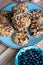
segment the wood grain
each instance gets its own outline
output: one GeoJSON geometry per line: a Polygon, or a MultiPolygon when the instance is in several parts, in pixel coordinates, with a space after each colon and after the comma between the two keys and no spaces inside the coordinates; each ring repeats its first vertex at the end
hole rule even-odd
{"type": "Polygon", "coordinates": [[[7,48],[7,47],[0,43],[0,56],[7,48]]]}
{"type": "Polygon", "coordinates": [[[14,57],[11,61],[6,64],[7,65],[14,65],[14,57]]]}
{"type": "Polygon", "coordinates": [[[5,51],[5,52],[0,55],[0,65],[4,65],[10,61],[15,55],[17,51],[18,50],[16,50],[9,48],[5,51]]]}

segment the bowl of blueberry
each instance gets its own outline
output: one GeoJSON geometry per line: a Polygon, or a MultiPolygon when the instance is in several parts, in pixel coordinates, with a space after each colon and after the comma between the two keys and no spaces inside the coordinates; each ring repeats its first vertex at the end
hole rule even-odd
{"type": "Polygon", "coordinates": [[[14,58],[14,65],[43,65],[43,51],[39,48],[35,46],[31,46],[23,48],[17,53],[15,60],[14,58]]]}

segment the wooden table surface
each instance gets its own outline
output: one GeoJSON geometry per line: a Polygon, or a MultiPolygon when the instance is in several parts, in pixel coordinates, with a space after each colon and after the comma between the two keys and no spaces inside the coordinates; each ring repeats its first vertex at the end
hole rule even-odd
{"type": "MultiPolygon", "coordinates": [[[[13,60],[15,56],[18,51],[19,50],[9,48],[4,45],[1,43],[0,44],[0,65],[14,65],[13,62],[13,60]]],[[[0,0],[0,9],[9,4],[14,3],[14,1],[10,0],[0,0]]],[[[43,40],[41,40],[36,46],[41,47],[39,48],[43,49],[43,40]]],[[[41,2],[35,3],[41,6],[42,8],[43,6],[43,0],[39,1],[41,2]]]]}

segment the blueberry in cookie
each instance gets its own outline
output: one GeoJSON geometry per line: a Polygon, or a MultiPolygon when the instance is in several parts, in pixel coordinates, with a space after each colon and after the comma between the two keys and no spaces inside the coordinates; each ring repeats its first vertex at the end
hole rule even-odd
{"type": "Polygon", "coordinates": [[[42,33],[43,35],[43,24],[31,24],[29,30],[31,35],[36,36],[34,37],[39,37],[42,33]]]}
{"type": "Polygon", "coordinates": [[[11,13],[8,11],[0,11],[0,23],[4,24],[3,23],[5,24],[9,22],[11,22],[11,13]]]}
{"type": "Polygon", "coordinates": [[[41,21],[42,19],[43,21],[43,11],[39,10],[34,10],[33,12],[32,10],[31,19],[32,23],[40,23],[41,21]]]}
{"type": "Polygon", "coordinates": [[[19,45],[23,46],[27,44],[29,41],[29,35],[25,32],[19,32],[13,35],[13,41],[19,45]]]}
{"type": "Polygon", "coordinates": [[[12,21],[15,29],[17,29],[19,31],[23,31],[29,27],[31,23],[31,18],[30,20],[31,15],[28,13],[23,13],[18,15],[17,14],[14,18],[13,16],[12,21]]]}

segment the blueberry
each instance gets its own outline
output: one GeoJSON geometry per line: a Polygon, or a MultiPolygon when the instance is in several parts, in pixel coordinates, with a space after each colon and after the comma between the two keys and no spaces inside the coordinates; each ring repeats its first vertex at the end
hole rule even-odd
{"type": "Polygon", "coordinates": [[[36,53],[32,52],[33,55],[36,55],[34,54],[36,53]]]}
{"type": "Polygon", "coordinates": [[[25,52],[22,52],[22,55],[25,55],[25,52]]]}
{"type": "Polygon", "coordinates": [[[29,59],[32,60],[32,57],[29,59]]]}
{"type": "Polygon", "coordinates": [[[36,62],[38,62],[38,59],[36,59],[36,62]]]}
{"type": "Polygon", "coordinates": [[[27,65],[31,64],[29,63],[28,61],[27,65]]]}
{"type": "Polygon", "coordinates": [[[35,65],[37,65],[36,62],[35,65]]]}
{"type": "Polygon", "coordinates": [[[32,58],[34,58],[34,55],[32,55],[32,58]]]}
{"type": "Polygon", "coordinates": [[[26,53],[27,55],[30,54],[29,50],[26,50],[26,53]]]}
{"type": "Polygon", "coordinates": [[[28,65],[33,65],[31,63],[28,65]]]}
{"type": "Polygon", "coordinates": [[[30,62],[31,62],[31,60],[27,60],[30,62]]]}
{"type": "Polygon", "coordinates": [[[42,62],[43,61],[39,61],[41,65],[42,62]]]}
{"type": "Polygon", "coordinates": [[[23,65],[25,65],[25,62],[23,62],[23,65]]]}
{"type": "Polygon", "coordinates": [[[32,59],[35,60],[35,58],[32,59]]]}
{"type": "Polygon", "coordinates": [[[25,57],[25,60],[27,60],[27,57],[25,57]]]}
{"type": "Polygon", "coordinates": [[[21,59],[21,56],[18,56],[18,59],[21,59]]]}
{"type": "Polygon", "coordinates": [[[36,56],[36,60],[37,59],[40,57],[36,56]]]}

